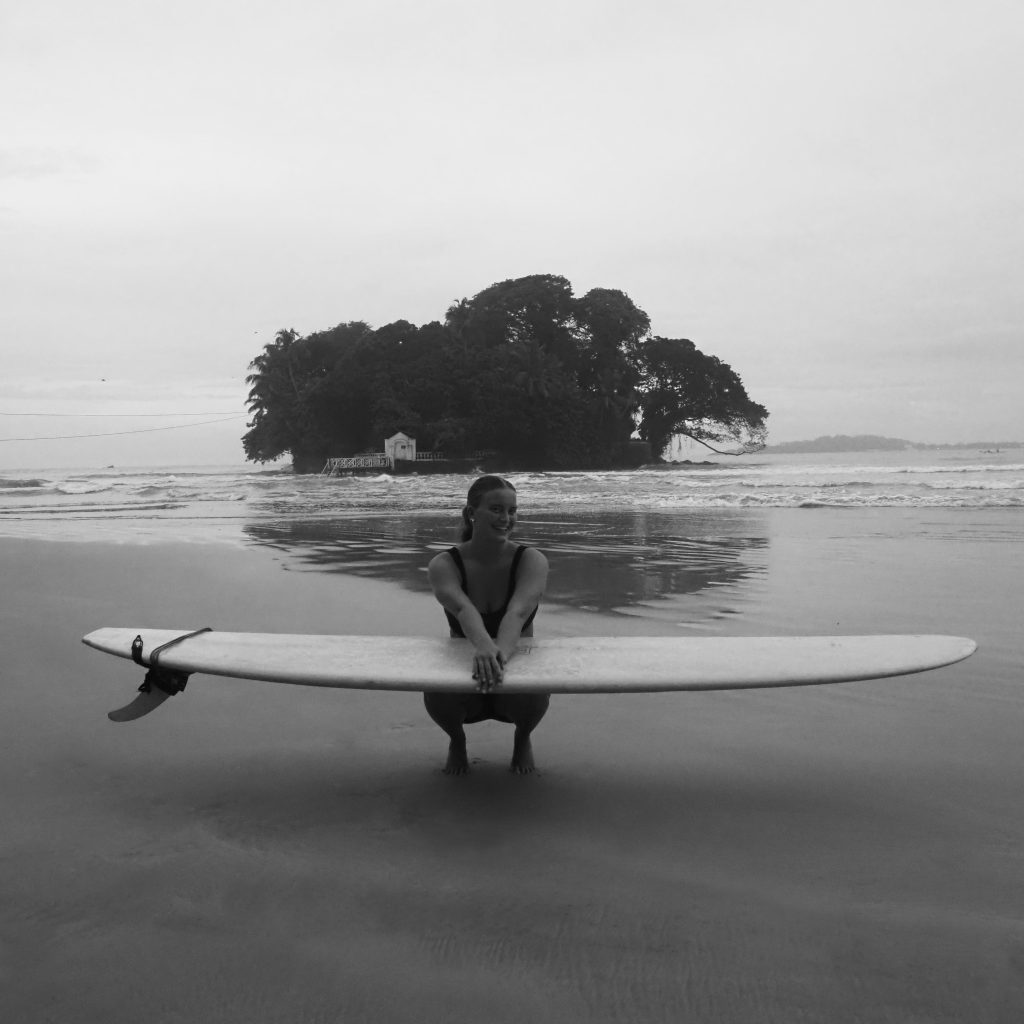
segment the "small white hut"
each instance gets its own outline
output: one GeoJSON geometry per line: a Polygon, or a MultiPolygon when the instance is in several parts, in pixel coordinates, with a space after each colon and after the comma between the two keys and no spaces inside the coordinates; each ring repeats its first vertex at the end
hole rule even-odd
{"type": "Polygon", "coordinates": [[[401,432],[399,432],[384,441],[385,453],[392,466],[397,461],[416,461],[416,440],[401,432]]]}

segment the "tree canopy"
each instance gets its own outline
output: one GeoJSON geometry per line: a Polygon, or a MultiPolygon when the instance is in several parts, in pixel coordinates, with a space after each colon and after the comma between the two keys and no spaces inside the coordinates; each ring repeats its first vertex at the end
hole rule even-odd
{"type": "Polygon", "coordinates": [[[764,447],[766,410],[748,397],[741,380],[728,364],[697,349],[691,341],[651,336],[649,317],[621,290],[596,288],[577,298],[568,280],[555,275],[534,275],[498,283],[450,305],[444,319],[418,327],[402,319],[375,329],[356,320],[303,337],[284,329],[250,363],[248,406],[252,417],[242,441],[247,459],[264,463],[290,453],[297,471],[319,470],[328,458],[381,449],[383,439],[401,430],[417,438],[420,450],[438,450],[453,458],[481,450],[494,450],[509,464],[542,468],[596,468],[627,464],[631,438],[638,434],[657,458],[674,434],[684,434],[710,446],[723,443],[746,451],[764,447]]]}

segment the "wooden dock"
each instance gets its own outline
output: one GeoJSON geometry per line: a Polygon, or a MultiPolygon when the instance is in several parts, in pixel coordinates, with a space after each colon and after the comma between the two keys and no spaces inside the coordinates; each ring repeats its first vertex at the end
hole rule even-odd
{"type": "Polygon", "coordinates": [[[329,458],[321,472],[320,476],[337,476],[348,472],[372,470],[389,471],[393,468],[392,461],[385,453],[374,453],[349,457],[329,458]]]}
{"type": "Polygon", "coordinates": [[[450,458],[443,452],[418,452],[415,459],[393,459],[386,453],[366,453],[349,457],[329,458],[319,475],[331,477],[354,473],[379,472],[400,474],[421,473],[467,473],[477,468],[481,462],[493,458],[494,452],[480,451],[458,458],[450,458]]]}

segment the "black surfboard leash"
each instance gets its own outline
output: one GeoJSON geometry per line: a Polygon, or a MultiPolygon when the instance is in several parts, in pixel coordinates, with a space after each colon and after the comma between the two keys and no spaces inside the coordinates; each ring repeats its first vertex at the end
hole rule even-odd
{"type": "Polygon", "coordinates": [[[159,658],[165,650],[195,636],[212,631],[212,627],[205,627],[176,637],[153,649],[147,661],[143,659],[144,643],[141,634],[136,636],[132,644],[131,651],[132,660],[137,664],[148,669],[145,678],[139,688],[139,692],[151,692],[153,687],[169,695],[174,695],[183,691],[187,683],[190,673],[165,669],[159,666],[159,658]]]}

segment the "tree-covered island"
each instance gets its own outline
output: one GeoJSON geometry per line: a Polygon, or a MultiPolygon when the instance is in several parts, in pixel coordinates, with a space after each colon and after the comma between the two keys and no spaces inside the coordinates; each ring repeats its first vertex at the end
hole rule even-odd
{"type": "Polygon", "coordinates": [[[702,443],[752,451],[764,446],[768,411],[748,397],[740,378],[726,362],[698,350],[691,341],[651,335],[649,318],[622,290],[594,289],[577,298],[565,277],[536,275],[498,283],[450,306],[443,320],[418,327],[402,319],[375,329],[356,320],[305,336],[283,329],[250,364],[249,429],[242,439],[247,460],[265,463],[290,453],[296,472],[317,472],[329,458],[381,449],[383,439],[400,431],[416,438],[420,448],[458,459],[488,449],[504,467],[557,469],[608,468],[633,464],[636,435],[658,456],[674,434],[684,434],[702,443]]]}

